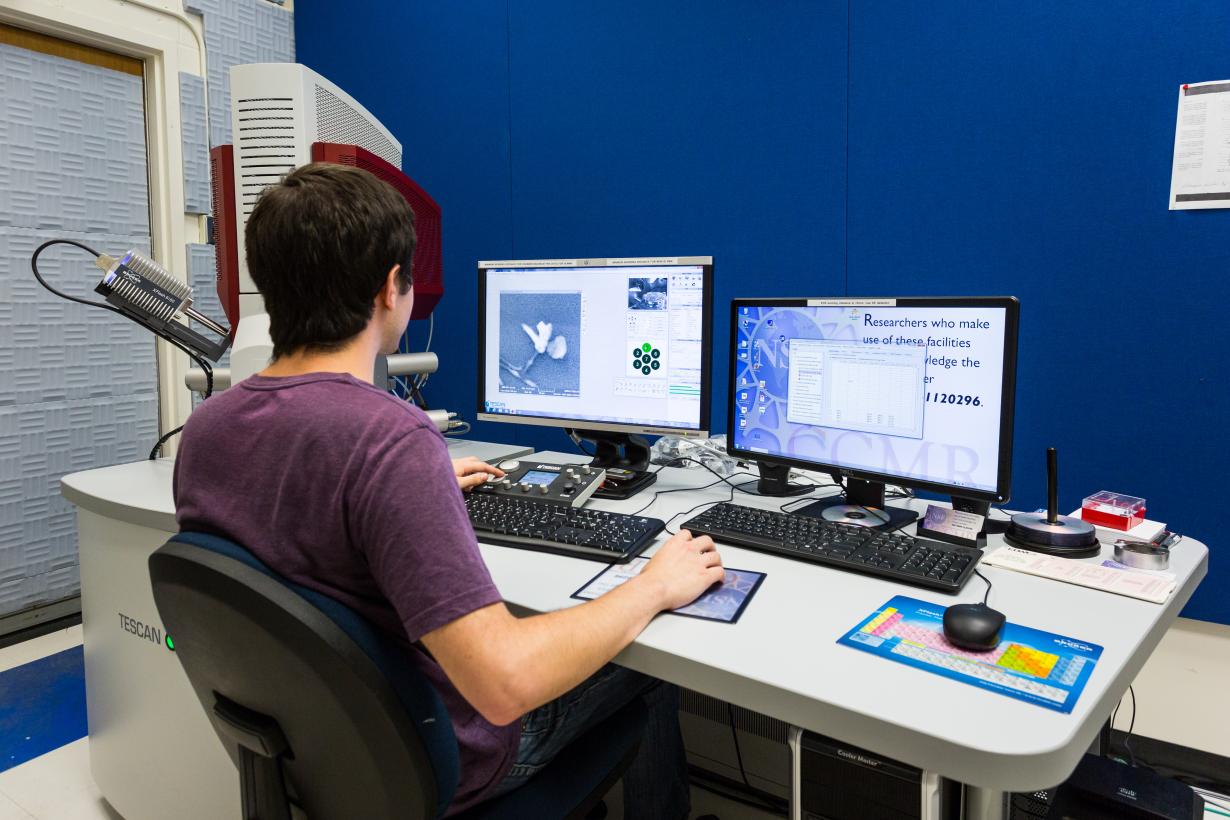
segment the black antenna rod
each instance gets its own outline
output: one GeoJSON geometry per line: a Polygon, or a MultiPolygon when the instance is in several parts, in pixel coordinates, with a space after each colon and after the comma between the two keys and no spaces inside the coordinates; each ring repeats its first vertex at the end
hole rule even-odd
{"type": "Polygon", "coordinates": [[[1058,523],[1058,490],[1057,486],[1058,478],[1057,449],[1051,446],[1047,451],[1048,495],[1048,505],[1047,524],[1054,525],[1058,523]]]}

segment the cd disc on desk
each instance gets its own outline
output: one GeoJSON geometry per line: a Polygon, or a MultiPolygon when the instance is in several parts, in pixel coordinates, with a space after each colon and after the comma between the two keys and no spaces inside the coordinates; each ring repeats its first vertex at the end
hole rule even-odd
{"type": "Polygon", "coordinates": [[[1058,557],[1073,558],[1097,557],[1101,548],[1094,527],[1081,519],[1062,515],[1056,516],[1052,522],[1045,513],[1021,513],[1013,516],[1004,537],[1006,542],[1012,546],[1058,557]]]}
{"type": "Polygon", "coordinates": [[[821,517],[825,520],[857,526],[868,527],[877,527],[886,524],[891,520],[888,513],[876,508],[846,504],[831,506],[823,510],[821,517]]]}

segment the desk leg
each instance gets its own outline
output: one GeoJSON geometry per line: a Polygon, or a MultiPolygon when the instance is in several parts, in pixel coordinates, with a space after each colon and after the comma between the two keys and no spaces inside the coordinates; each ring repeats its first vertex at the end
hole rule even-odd
{"type": "Polygon", "coordinates": [[[1007,816],[1005,805],[1007,795],[1001,791],[980,788],[966,785],[965,790],[965,807],[964,820],[1003,820],[1007,816]]]}

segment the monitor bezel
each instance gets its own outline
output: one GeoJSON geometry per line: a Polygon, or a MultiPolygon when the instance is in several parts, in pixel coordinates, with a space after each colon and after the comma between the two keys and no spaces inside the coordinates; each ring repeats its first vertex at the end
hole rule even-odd
{"type": "Polygon", "coordinates": [[[478,330],[478,355],[476,405],[476,420],[573,429],[645,435],[670,435],[691,438],[703,438],[709,436],[712,411],[711,405],[713,385],[712,362],[713,333],[712,326],[714,287],[712,256],[682,256],[678,257],[635,257],[480,261],[477,266],[478,330]],[[534,415],[491,413],[485,411],[487,314],[486,290],[488,270],[513,267],[574,270],[579,273],[600,268],[694,266],[702,267],[702,297],[703,303],[700,415],[698,428],[651,425],[534,415]]]}
{"type": "Polygon", "coordinates": [[[781,464],[800,469],[837,474],[843,477],[877,482],[994,503],[1002,503],[1010,499],[1011,487],[1019,322],[1019,300],[1013,296],[949,297],[867,297],[762,298],[738,298],[731,301],[727,409],[727,448],[730,455],[742,460],[781,464]],[[735,446],[735,431],[737,360],[738,318],[740,307],[833,307],[883,304],[890,301],[897,307],[966,307],[1003,308],[1005,312],[1003,368],[997,485],[994,492],[956,485],[933,482],[820,462],[761,453],[735,446]]]}

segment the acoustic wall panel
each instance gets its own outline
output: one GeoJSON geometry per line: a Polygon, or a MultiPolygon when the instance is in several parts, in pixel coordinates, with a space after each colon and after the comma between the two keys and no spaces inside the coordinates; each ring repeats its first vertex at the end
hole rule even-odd
{"type": "Polygon", "coordinates": [[[209,150],[207,131],[204,82],[200,77],[181,72],[179,76],[180,88],[181,131],[184,171],[185,212],[193,214],[211,214],[209,150]]]}
{"type": "MultiPolygon", "coordinates": [[[[142,82],[140,77],[12,46],[0,45],[0,615],[73,595],[78,591],[76,534],[72,508],[59,494],[59,480],[65,473],[141,458],[158,435],[155,347],[149,333],[112,313],[67,302],[43,290],[32,277],[29,260],[33,250],[48,238],[71,238],[113,255],[133,247],[149,250],[148,196],[142,82]]],[[[101,275],[86,252],[59,246],[45,253],[39,269],[57,288],[77,297],[96,298],[91,289],[101,275]]]]}
{"type": "Polygon", "coordinates": [[[0,227],[39,228],[83,232],[149,235],[148,192],[142,83],[140,77],[0,43],[0,227]]]}
{"type": "Polygon", "coordinates": [[[289,11],[266,0],[184,0],[185,11],[203,16],[208,69],[210,132],[211,146],[232,143],[230,112],[229,70],[232,65],[267,62],[291,62],[295,61],[294,15],[289,11]]]}
{"type": "Polygon", "coordinates": [[[0,407],[0,614],[7,614],[76,594],[79,588],[75,509],[59,493],[59,478],[67,473],[144,458],[157,436],[157,394],[152,391],[119,399],[107,397],[0,407]]]}

